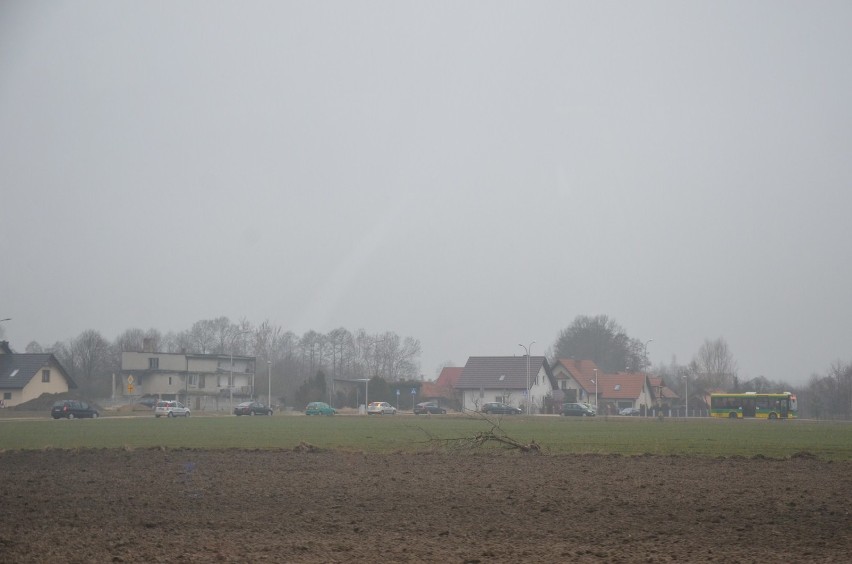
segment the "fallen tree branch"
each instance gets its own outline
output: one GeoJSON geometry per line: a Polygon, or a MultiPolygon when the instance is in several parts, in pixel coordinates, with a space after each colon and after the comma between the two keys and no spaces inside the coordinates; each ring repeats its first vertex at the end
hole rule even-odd
{"type": "Polygon", "coordinates": [[[481,431],[472,436],[449,438],[436,437],[424,429],[420,428],[429,438],[424,444],[437,445],[450,450],[465,450],[479,448],[489,443],[496,443],[507,449],[512,449],[527,453],[538,453],[542,450],[540,445],[534,440],[529,443],[523,443],[511,437],[501,428],[500,424],[484,416],[479,417],[491,425],[491,429],[487,431],[481,431]]]}

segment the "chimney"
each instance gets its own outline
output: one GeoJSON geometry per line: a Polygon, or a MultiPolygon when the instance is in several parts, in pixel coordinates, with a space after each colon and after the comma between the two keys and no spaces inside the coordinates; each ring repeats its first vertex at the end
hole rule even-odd
{"type": "Polygon", "coordinates": [[[149,338],[143,338],[143,351],[141,352],[153,353],[153,339],[149,338]]]}

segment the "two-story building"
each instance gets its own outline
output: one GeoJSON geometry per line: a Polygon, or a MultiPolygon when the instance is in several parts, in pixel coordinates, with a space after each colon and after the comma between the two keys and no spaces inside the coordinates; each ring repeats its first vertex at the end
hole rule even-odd
{"type": "Polygon", "coordinates": [[[254,397],[254,390],[256,358],[252,356],[212,354],[168,353],[148,351],[122,353],[120,379],[117,383],[116,395],[122,395],[130,400],[144,396],[181,401],[195,410],[231,410],[234,403],[254,397]]]}

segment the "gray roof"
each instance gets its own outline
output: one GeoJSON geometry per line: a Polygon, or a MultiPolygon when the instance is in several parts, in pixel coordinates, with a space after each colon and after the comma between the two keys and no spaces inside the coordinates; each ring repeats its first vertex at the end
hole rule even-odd
{"type": "Polygon", "coordinates": [[[64,369],[54,355],[49,353],[29,354],[0,354],[0,389],[21,389],[31,381],[44,367],[57,368],[67,381],[69,389],[77,388],[76,384],[64,369]]]}
{"type": "MultiPolygon", "coordinates": [[[[470,357],[467,362],[455,387],[462,389],[494,389],[498,388],[511,389],[526,389],[527,379],[527,356],[470,357]],[[506,377],[500,379],[501,375],[506,377]]],[[[555,386],[554,378],[545,356],[531,356],[530,361],[529,375],[533,380],[543,366],[553,388],[555,386]]]]}

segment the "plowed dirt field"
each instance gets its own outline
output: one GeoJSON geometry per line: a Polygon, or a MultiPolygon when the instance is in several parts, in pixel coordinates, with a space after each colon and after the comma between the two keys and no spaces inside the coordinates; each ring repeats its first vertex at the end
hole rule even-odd
{"type": "Polygon", "coordinates": [[[0,562],[365,562],[847,562],[852,556],[852,463],[819,461],[803,454],[787,460],[751,459],[708,459],[652,456],[453,454],[370,454],[334,452],[157,450],[8,451],[0,454],[0,562]]]}

